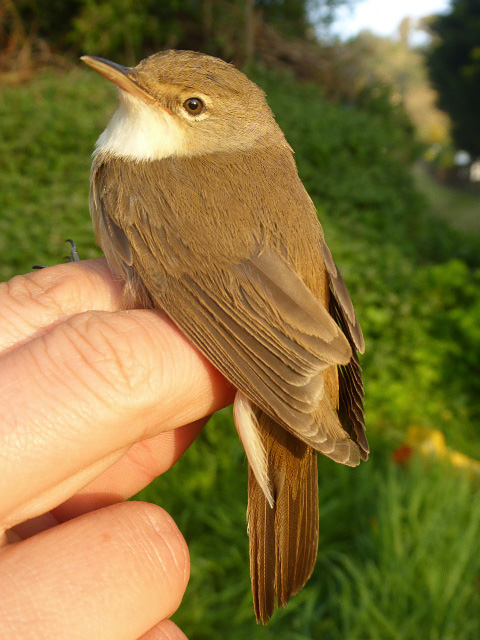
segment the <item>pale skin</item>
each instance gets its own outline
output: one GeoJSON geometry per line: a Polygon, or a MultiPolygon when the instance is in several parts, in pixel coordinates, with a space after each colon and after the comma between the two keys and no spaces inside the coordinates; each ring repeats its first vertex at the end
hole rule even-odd
{"type": "Polygon", "coordinates": [[[0,416],[0,530],[0,614],[2,637],[46,639],[94,637],[98,640],[173,640],[187,637],[169,618],[181,603],[189,575],[189,557],[185,541],[170,516],[157,505],[123,502],[173,466],[199,433],[211,413],[233,402],[234,390],[161,313],[145,310],[123,311],[120,286],[102,260],[56,266],[0,284],[0,387],[2,391],[2,410],[0,416]]]}

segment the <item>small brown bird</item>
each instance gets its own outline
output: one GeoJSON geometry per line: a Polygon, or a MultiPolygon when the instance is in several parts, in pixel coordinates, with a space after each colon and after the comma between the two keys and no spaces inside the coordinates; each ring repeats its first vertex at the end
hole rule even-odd
{"type": "Polygon", "coordinates": [[[363,389],[357,351],[364,353],[364,340],[347,290],[329,251],[313,205],[298,176],[292,151],[266,102],[264,92],[233,66],[221,60],[193,51],[161,51],[129,69],[97,57],[84,56],[81,60],[119,87],[120,106],[97,142],[91,176],[91,212],[97,238],[113,271],[125,280],[125,296],[129,306],[162,308],[197,348],[238,389],[234,404],[234,420],[249,462],[248,497],[248,527],[252,589],[256,619],[266,624],[276,605],[282,606],[305,585],[313,570],[318,548],[318,504],[317,451],[340,463],[354,467],[368,455],[363,408],[363,389]]]}

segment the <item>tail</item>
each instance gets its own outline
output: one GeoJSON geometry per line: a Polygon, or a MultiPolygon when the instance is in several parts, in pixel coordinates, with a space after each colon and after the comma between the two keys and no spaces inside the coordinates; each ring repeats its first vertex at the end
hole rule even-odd
{"type": "Polygon", "coordinates": [[[273,498],[273,506],[270,505],[251,468],[249,468],[248,493],[248,509],[247,513],[250,554],[251,579],[255,613],[258,622],[265,624],[273,613],[276,601],[279,608],[285,606],[290,598],[299,592],[312,574],[317,554],[319,521],[318,502],[317,456],[313,449],[287,432],[266,414],[257,409],[258,430],[263,442],[266,454],[268,482],[273,498]]]}

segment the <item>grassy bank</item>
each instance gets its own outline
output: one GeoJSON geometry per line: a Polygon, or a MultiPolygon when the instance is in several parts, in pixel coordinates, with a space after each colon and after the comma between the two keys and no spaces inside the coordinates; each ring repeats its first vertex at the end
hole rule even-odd
{"type": "MultiPolygon", "coordinates": [[[[380,104],[348,109],[325,103],[317,90],[296,85],[287,77],[276,77],[257,71],[257,79],[267,90],[271,106],[295,151],[301,174],[318,207],[331,248],[349,286],[366,335],[367,351],[363,362],[367,394],[367,422],[373,451],[371,460],[354,471],[320,460],[320,546],[317,567],[309,586],[263,630],[254,624],[248,573],[248,549],[245,524],[246,464],[228,410],[214,417],[204,433],[172,471],[142,493],[141,498],[157,502],[172,513],[190,545],[193,577],[176,620],[190,638],[259,638],[343,640],[393,639],[470,640],[480,637],[480,553],[480,494],[478,482],[446,466],[419,460],[404,468],[395,468],[390,457],[411,424],[442,429],[450,446],[480,458],[479,417],[480,283],[474,238],[452,236],[449,226],[433,222],[410,177],[410,133],[400,117],[380,104]]],[[[115,104],[115,91],[91,72],[80,70],[64,75],[43,74],[29,85],[0,91],[0,275],[3,280],[30,269],[33,264],[56,264],[66,251],[65,238],[75,238],[83,258],[97,257],[88,211],[88,181],[91,151],[115,104]]]]}

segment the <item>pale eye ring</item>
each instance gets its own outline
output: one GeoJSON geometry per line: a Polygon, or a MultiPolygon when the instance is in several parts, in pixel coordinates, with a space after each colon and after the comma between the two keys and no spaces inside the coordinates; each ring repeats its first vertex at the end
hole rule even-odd
{"type": "Polygon", "coordinates": [[[196,116],[200,115],[204,111],[205,107],[203,101],[199,98],[195,97],[191,97],[186,100],[183,104],[184,109],[186,110],[189,115],[196,116]]]}

